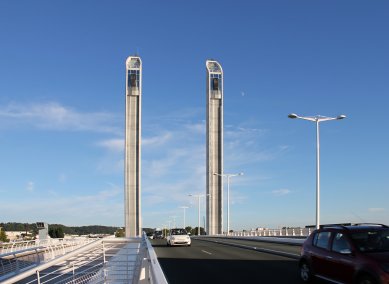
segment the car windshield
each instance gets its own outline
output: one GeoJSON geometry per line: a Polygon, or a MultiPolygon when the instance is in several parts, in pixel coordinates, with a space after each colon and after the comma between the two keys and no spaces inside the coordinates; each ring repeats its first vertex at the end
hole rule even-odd
{"type": "Polygon", "coordinates": [[[174,229],[171,231],[171,235],[187,235],[187,233],[185,229],[174,229]]]}
{"type": "Polygon", "coordinates": [[[389,252],[389,229],[382,230],[369,230],[361,232],[356,232],[350,235],[358,249],[362,252],[389,252]]]}

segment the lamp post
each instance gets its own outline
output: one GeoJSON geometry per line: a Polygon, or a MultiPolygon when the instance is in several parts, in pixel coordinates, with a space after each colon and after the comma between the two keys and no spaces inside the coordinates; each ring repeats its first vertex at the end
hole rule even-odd
{"type": "Polygon", "coordinates": [[[182,208],[184,211],[184,224],[183,222],[184,226],[183,228],[185,229],[186,227],[186,209],[190,208],[187,206],[182,206],[178,208],[182,208]]]}
{"type": "Polygon", "coordinates": [[[298,118],[299,119],[311,121],[316,123],[316,229],[319,229],[320,225],[320,150],[319,127],[319,123],[321,122],[333,120],[340,120],[346,118],[346,116],[344,115],[340,115],[336,117],[328,117],[319,115],[307,117],[297,115],[297,114],[292,113],[288,115],[289,118],[294,119],[298,118]]]}
{"type": "Polygon", "coordinates": [[[243,175],[243,172],[239,172],[241,173],[233,174],[221,174],[215,173],[213,174],[219,176],[223,177],[227,177],[227,235],[229,235],[230,227],[230,178],[235,176],[239,176],[243,175]]]}
{"type": "Polygon", "coordinates": [[[209,196],[209,194],[203,195],[205,194],[190,194],[187,196],[190,196],[194,197],[198,199],[198,235],[200,235],[200,224],[201,226],[200,217],[200,198],[202,197],[209,196]]]}
{"type": "Polygon", "coordinates": [[[163,236],[165,237],[167,234],[167,228],[166,224],[162,224],[162,228],[163,236]]]}

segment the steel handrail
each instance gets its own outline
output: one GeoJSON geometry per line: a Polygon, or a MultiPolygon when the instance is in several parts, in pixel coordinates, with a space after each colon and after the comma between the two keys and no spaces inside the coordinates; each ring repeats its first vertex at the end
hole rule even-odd
{"type": "MultiPolygon", "coordinates": [[[[141,238],[109,238],[99,239],[78,249],[29,269],[3,281],[4,284],[11,284],[36,274],[37,278],[31,282],[38,281],[38,283],[43,283],[53,280],[53,275],[59,283],[86,283],[92,280],[92,283],[103,283],[105,278],[110,275],[113,277],[120,276],[120,272],[116,276],[115,265],[115,261],[121,262],[121,254],[126,260],[131,271],[130,277],[131,283],[140,283],[138,284],[149,283],[166,284],[168,283],[159,263],[153,248],[145,233],[141,238]],[[110,256],[113,256],[111,260],[106,261],[106,249],[109,250],[115,249],[115,246],[107,248],[104,244],[117,244],[124,243],[127,245],[117,249],[120,251],[110,256]],[[49,272],[42,277],[40,273],[47,269],[56,265],[62,266],[62,268],[49,272]],[[81,272],[77,272],[78,269],[89,265],[96,260],[97,264],[82,270],[81,272]],[[133,256],[130,262],[128,258],[129,254],[133,256]],[[93,256],[93,260],[89,261],[90,256],[93,256]],[[115,255],[120,258],[115,260],[115,255]],[[68,262],[66,266],[62,264],[68,262]],[[56,275],[59,271],[61,275],[56,275]],[[131,243],[135,244],[135,246],[129,244],[131,243]],[[62,280],[58,279],[63,276],[62,280]],[[111,267],[114,270],[110,271],[111,267]],[[68,275],[72,273],[73,270],[73,275],[68,275]]],[[[50,248],[43,248],[44,251],[50,248]]],[[[31,249],[25,252],[31,252],[31,249]]],[[[124,270],[123,273],[129,272],[124,270]]]]}
{"type": "Polygon", "coordinates": [[[73,256],[75,256],[80,253],[85,252],[101,244],[102,243],[102,239],[97,239],[97,240],[82,247],[75,250],[64,255],[49,261],[45,263],[33,268],[19,274],[13,277],[7,279],[2,282],[4,284],[11,284],[24,279],[52,266],[60,263],[73,256]]]}

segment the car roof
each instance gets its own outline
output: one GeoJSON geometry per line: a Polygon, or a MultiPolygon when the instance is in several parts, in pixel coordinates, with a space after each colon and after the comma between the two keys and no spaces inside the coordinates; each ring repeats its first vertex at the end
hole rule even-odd
{"type": "Polygon", "coordinates": [[[334,230],[342,230],[353,231],[353,232],[357,231],[376,230],[385,230],[389,229],[387,225],[382,224],[370,223],[365,223],[361,224],[357,223],[359,224],[348,224],[342,225],[344,224],[338,224],[324,225],[320,226],[320,230],[329,230],[327,229],[334,230]]]}

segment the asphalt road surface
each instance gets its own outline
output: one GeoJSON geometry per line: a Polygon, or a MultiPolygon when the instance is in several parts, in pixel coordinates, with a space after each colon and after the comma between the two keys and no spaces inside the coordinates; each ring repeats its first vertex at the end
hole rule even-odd
{"type": "Polygon", "coordinates": [[[301,283],[298,272],[298,262],[293,256],[297,256],[300,250],[299,246],[284,245],[254,242],[256,243],[249,242],[248,245],[258,247],[262,245],[264,249],[279,251],[284,248],[284,251],[291,254],[291,258],[276,254],[257,251],[205,241],[195,240],[192,239],[192,247],[166,247],[166,240],[152,240],[153,246],[158,257],[159,262],[169,283],[182,283],[186,284],[193,283],[261,283],[274,284],[283,283],[288,284],[301,283]]]}

